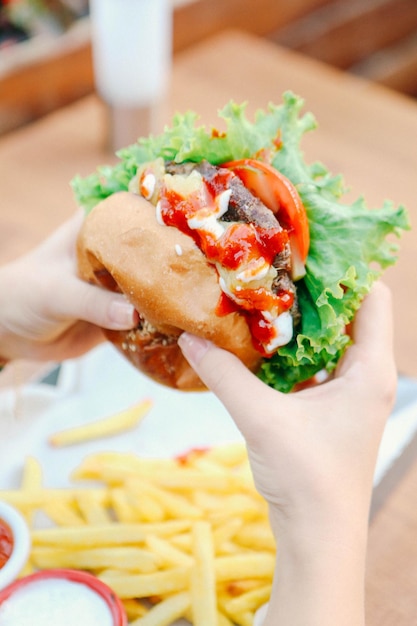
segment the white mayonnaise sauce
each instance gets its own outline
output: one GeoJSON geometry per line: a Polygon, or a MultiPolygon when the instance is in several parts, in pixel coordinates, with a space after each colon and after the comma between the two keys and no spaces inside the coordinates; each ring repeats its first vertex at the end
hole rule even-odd
{"type": "Polygon", "coordinates": [[[280,347],[287,344],[292,339],[293,333],[293,320],[291,315],[287,310],[274,318],[268,315],[268,312],[263,312],[264,318],[270,322],[275,331],[275,337],[266,345],[264,347],[267,353],[272,353],[280,347]]]}
{"type": "Polygon", "coordinates": [[[86,585],[63,579],[47,579],[27,583],[15,592],[0,605],[0,626],[100,626],[114,626],[110,610],[104,599],[88,587],[86,585]]]}

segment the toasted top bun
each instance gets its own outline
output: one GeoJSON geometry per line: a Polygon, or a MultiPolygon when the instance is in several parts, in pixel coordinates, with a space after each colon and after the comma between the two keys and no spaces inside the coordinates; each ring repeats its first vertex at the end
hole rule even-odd
{"type": "Polygon", "coordinates": [[[236,354],[249,369],[255,372],[262,358],[253,346],[250,332],[244,317],[236,312],[221,316],[215,313],[221,294],[216,271],[190,237],[173,227],[161,225],[156,220],[155,207],[140,197],[127,192],[120,192],[99,203],[86,218],[79,234],[77,248],[79,274],[86,281],[122,292],[146,321],[146,328],[136,331],[105,331],[107,337],[143,372],[160,383],[183,390],[204,389],[204,385],[183,357],[176,340],[184,330],[210,340],[220,347],[236,354]]]}

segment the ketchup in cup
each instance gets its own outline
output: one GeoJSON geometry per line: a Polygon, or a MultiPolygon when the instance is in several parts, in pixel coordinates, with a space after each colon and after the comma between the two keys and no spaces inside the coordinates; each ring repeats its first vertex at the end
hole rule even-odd
{"type": "Polygon", "coordinates": [[[127,617],[123,606],[120,600],[109,587],[93,575],[83,571],[64,569],[49,569],[32,574],[17,580],[0,592],[0,626],[46,626],[50,624],[62,626],[127,626],[127,617]]]}
{"type": "Polygon", "coordinates": [[[13,506],[5,502],[0,500],[0,591],[6,587],[17,578],[27,561],[30,551],[30,532],[26,521],[20,512],[13,506]]]}
{"type": "Polygon", "coordinates": [[[0,519],[0,568],[4,568],[3,567],[9,559],[13,551],[14,539],[12,531],[8,523],[1,518],[0,519]]]}

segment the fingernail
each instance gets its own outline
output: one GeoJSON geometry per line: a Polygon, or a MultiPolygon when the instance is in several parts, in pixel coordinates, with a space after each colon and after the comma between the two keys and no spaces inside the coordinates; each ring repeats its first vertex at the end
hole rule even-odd
{"type": "Polygon", "coordinates": [[[210,342],[200,337],[185,332],[181,334],[178,340],[178,343],[184,355],[188,362],[192,365],[198,365],[206,353],[209,347],[210,342]]]}
{"type": "Polygon", "coordinates": [[[127,300],[119,299],[114,299],[110,304],[108,312],[110,322],[116,327],[118,327],[121,329],[127,329],[131,328],[135,325],[136,313],[135,308],[127,300]]]}

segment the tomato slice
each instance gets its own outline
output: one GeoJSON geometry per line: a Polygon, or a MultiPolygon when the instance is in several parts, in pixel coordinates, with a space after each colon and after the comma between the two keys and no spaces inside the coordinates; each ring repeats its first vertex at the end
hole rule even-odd
{"type": "Polygon", "coordinates": [[[295,281],[305,275],[305,264],[310,242],[308,221],[305,208],[295,187],[285,176],[268,164],[258,160],[249,158],[227,162],[221,165],[236,174],[248,189],[276,214],[282,227],[288,231],[292,257],[292,276],[295,281]]]}

